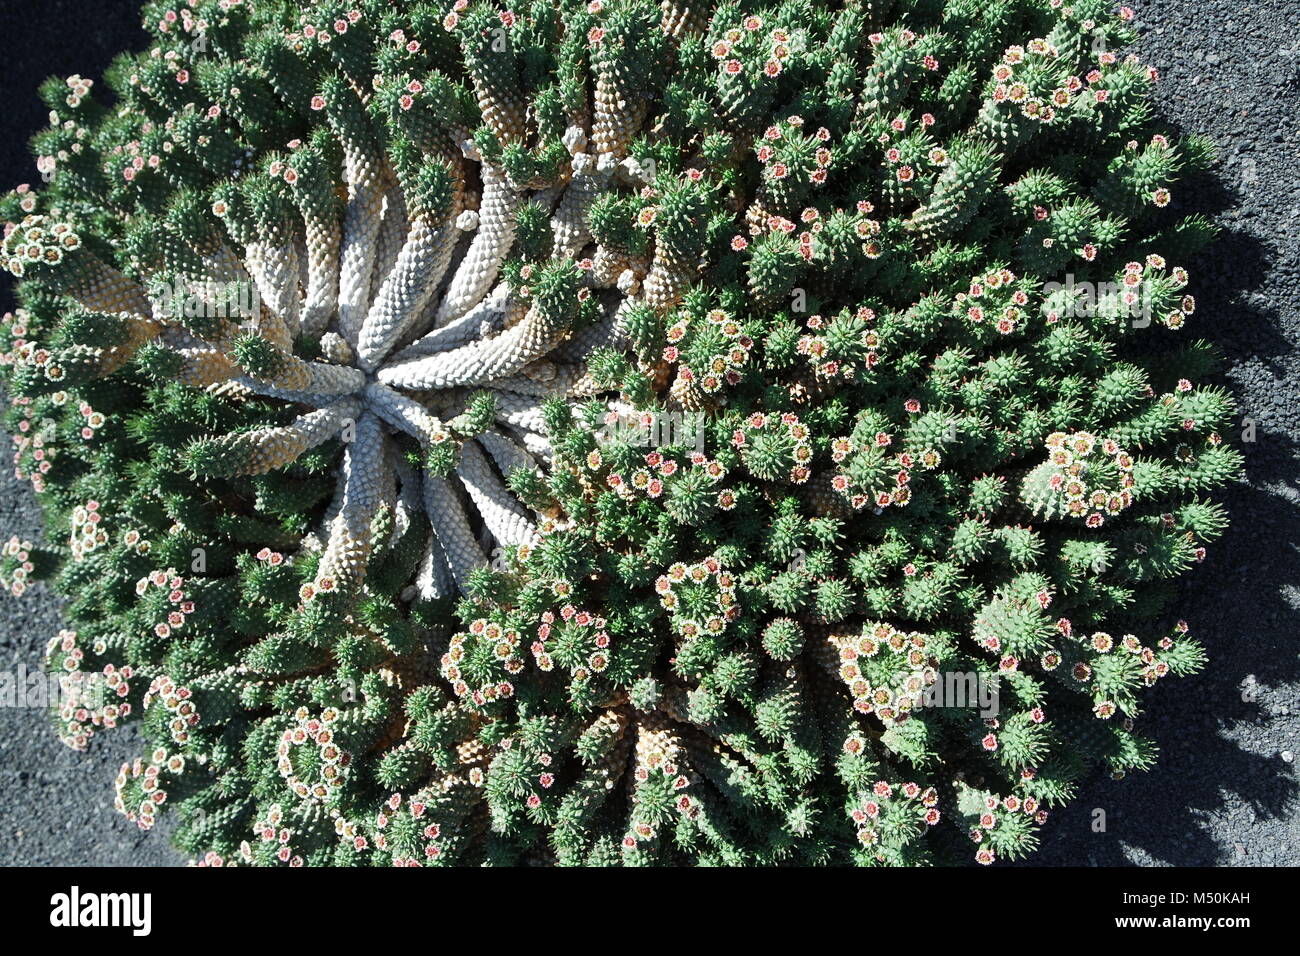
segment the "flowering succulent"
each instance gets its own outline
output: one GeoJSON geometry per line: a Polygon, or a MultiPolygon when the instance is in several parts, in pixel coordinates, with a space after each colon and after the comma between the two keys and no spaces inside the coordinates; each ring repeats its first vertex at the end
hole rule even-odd
{"type": "Polygon", "coordinates": [[[0,328],[16,469],[45,505],[48,545],[12,539],[0,554],[0,582],[15,594],[45,576],[67,595],[70,626],[51,643],[49,667],[65,672],[59,731],[76,748],[101,729],[138,719],[155,751],[118,775],[119,808],[143,827],[174,813],[176,843],[208,865],[767,864],[991,862],[1032,851],[1048,815],[1099,765],[1116,775],[1151,765],[1155,748],[1136,731],[1142,686],[1197,669],[1205,655],[1172,611],[1173,579],[1201,559],[1226,522],[1208,493],[1236,476],[1241,456],[1222,439],[1234,413],[1206,341],[1186,339],[1195,307],[1182,263],[1214,234],[1204,217],[1177,214],[1177,182],[1212,162],[1208,141],[1163,132],[1146,103],[1156,73],[1122,50],[1133,13],[1100,0],[784,1],[780,2],[402,0],[151,0],[143,9],[151,47],[113,63],[108,106],[80,76],[44,85],[52,123],[32,141],[45,186],[0,197],[4,261],[21,303],[0,328]]]}
{"type": "Polygon", "coordinates": [[[1034,514],[1050,517],[1065,516],[1081,518],[1089,528],[1101,527],[1107,516],[1115,516],[1133,503],[1134,497],[1131,489],[1136,483],[1133,458],[1112,439],[1101,440],[1086,432],[1068,434],[1053,432],[1045,441],[1049,459],[1024,478],[1021,497],[1034,514]]]}

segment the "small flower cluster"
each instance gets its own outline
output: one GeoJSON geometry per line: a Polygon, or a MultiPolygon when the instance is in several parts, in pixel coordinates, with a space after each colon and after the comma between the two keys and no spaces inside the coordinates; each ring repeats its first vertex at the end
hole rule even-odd
{"type": "Polygon", "coordinates": [[[805,131],[803,117],[791,115],[767,128],[754,147],[756,157],[761,165],[764,181],[770,188],[779,189],[781,182],[789,177],[816,185],[824,184],[834,157],[829,144],[831,133],[823,126],[812,132],[805,131]]]}
{"type": "Polygon", "coordinates": [[[22,596],[26,590],[29,578],[35,567],[30,555],[35,545],[28,539],[19,539],[15,534],[6,542],[0,555],[0,586],[16,597],[22,596]]]}
{"type": "Polygon", "coordinates": [[[980,865],[991,865],[998,857],[992,844],[1001,833],[1020,822],[1019,817],[1027,817],[1040,826],[1047,821],[1048,813],[1037,798],[1030,796],[1023,797],[1013,794],[1003,797],[990,794],[984,796],[982,809],[975,815],[975,823],[968,832],[969,839],[978,845],[974,858],[980,865]]]}
{"type": "Polygon", "coordinates": [[[144,599],[147,595],[154,596],[155,601],[160,600],[155,596],[160,592],[165,592],[165,597],[160,599],[165,610],[164,618],[155,622],[152,628],[155,635],[160,638],[170,638],[173,632],[183,627],[188,617],[197,610],[194,601],[189,598],[184,588],[186,580],[176,572],[175,567],[155,571],[137,580],[135,587],[136,594],[144,599]]]}
{"type": "Polygon", "coordinates": [[[938,678],[932,654],[927,651],[929,637],[919,632],[904,632],[884,622],[867,622],[858,635],[833,635],[828,639],[837,652],[839,677],[849,689],[854,710],[863,714],[873,714],[887,723],[903,718],[916,706],[925,689],[938,678]]]}
{"type": "Polygon", "coordinates": [[[3,244],[0,249],[6,267],[12,276],[21,278],[34,266],[50,267],[59,265],[67,254],[78,250],[83,242],[69,223],[53,220],[44,215],[33,214],[24,217],[20,222],[6,224],[3,244]]]}
{"type": "Polygon", "coordinates": [[[1106,518],[1117,515],[1133,503],[1133,458],[1112,439],[1100,439],[1088,432],[1082,431],[1072,433],[1052,432],[1044,442],[1049,454],[1046,485],[1054,499],[1056,507],[1063,513],[1082,520],[1090,528],[1102,527],[1106,518]]]}
{"type": "Polygon", "coordinates": [[[941,458],[937,450],[927,449],[917,454],[906,451],[891,454],[886,451],[893,443],[892,435],[883,429],[869,436],[858,428],[852,436],[841,436],[831,441],[831,458],[838,467],[831,481],[833,489],[846,498],[856,510],[872,505],[878,514],[888,506],[903,507],[911,500],[912,469],[932,470],[939,465],[941,458]]]}
{"type": "MultiPolygon", "coordinates": [[[[285,825],[285,815],[282,806],[277,803],[272,803],[260,818],[255,821],[253,829],[256,838],[263,847],[269,849],[274,860],[292,867],[300,867],[304,865],[303,857],[299,854],[295,854],[292,839],[293,831],[285,825]]],[[[247,862],[252,862],[257,854],[253,846],[247,841],[243,841],[240,846],[240,858],[247,862]]]]}
{"type": "MultiPolygon", "coordinates": [[[[1145,644],[1135,634],[1127,633],[1117,639],[1104,630],[1074,635],[1072,623],[1065,617],[1056,622],[1057,632],[1073,643],[1069,673],[1076,683],[1093,686],[1093,714],[1099,719],[1108,719],[1122,711],[1132,713],[1133,709],[1131,696],[1125,691],[1116,696],[1119,686],[1111,678],[1118,666],[1121,672],[1131,669],[1136,672],[1136,678],[1148,687],[1174,672],[1168,660],[1161,657],[1176,651],[1179,636],[1188,634],[1189,624],[1181,620],[1176,623],[1171,633],[1161,638],[1154,648],[1145,644]],[[1122,660],[1107,662],[1106,657],[1122,657],[1126,655],[1133,663],[1122,660]],[[1104,673],[1107,679],[1097,680],[1104,673]]],[[[1066,660],[1059,650],[1050,649],[1041,656],[1044,670],[1054,670],[1066,660]]]]}
{"type": "Polygon", "coordinates": [[[139,529],[130,529],[122,535],[122,543],[127,547],[133,550],[138,554],[143,555],[149,554],[152,549],[152,544],[139,529]]]}
{"type": "MultiPolygon", "coordinates": [[[[144,172],[147,166],[149,170],[157,170],[162,164],[164,155],[170,154],[175,148],[175,143],[170,139],[164,140],[161,144],[162,153],[150,153],[146,154],[140,140],[136,139],[114,146],[104,164],[104,172],[109,176],[115,178],[120,177],[124,183],[133,184],[138,188],[144,181],[137,183],[137,176],[144,172]]],[[[154,127],[150,122],[142,125],[141,131],[146,135],[153,133],[154,127]]],[[[176,74],[178,78],[184,76],[188,82],[188,72],[181,70],[176,74]]],[[[164,128],[172,130],[170,118],[164,128]]],[[[173,50],[168,59],[174,59],[177,55],[173,50]]]]}
{"type": "MultiPolygon", "coordinates": [[[[98,672],[85,669],[85,649],[79,645],[77,631],[64,629],[48,642],[46,653],[47,668],[59,670],[60,697],[58,705],[59,736],[61,741],[74,750],[85,751],[97,728],[112,729],[132,714],[134,708],[128,699],[135,673],[131,665],[104,664],[98,672]]],[[[91,649],[94,654],[102,655],[107,648],[99,638],[91,649]]]]}
{"type": "Polygon", "coordinates": [[[863,847],[876,852],[878,862],[887,862],[886,851],[900,848],[940,822],[942,814],[937,807],[939,800],[938,794],[934,787],[923,787],[915,782],[893,783],[880,779],[874,783],[868,792],[863,793],[846,811],[856,829],[856,838],[863,847]]]}
{"type": "MultiPolygon", "coordinates": [[[[180,30],[187,34],[203,34],[209,26],[205,18],[196,18],[188,6],[178,6],[178,9],[166,9],[156,23],[156,27],[159,32],[165,34],[171,34],[179,23],[180,30]]],[[[231,7],[240,5],[243,0],[224,0],[223,10],[227,10],[231,7]]],[[[196,5],[191,3],[191,7],[196,5]]]]}
{"type": "MultiPolygon", "coordinates": [[[[698,472],[704,475],[704,480],[714,484],[723,479],[728,471],[721,462],[697,451],[685,456],[685,465],[681,457],[660,451],[653,451],[644,456],[645,467],[635,469],[626,475],[620,471],[610,470],[605,476],[605,484],[622,497],[630,500],[639,492],[652,499],[660,497],[664,492],[670,480],[698,472]]],[[[584,466],[590,471],[598,473],[608,467],[604,456],[599,449],[587,453],[584,466]]]]}
{"type": "Polygon", "coordinates": [[[875,211],[873,204],[866,200],[859,200],[856,204],[856,211],[859,217],[854,227],[856,235],[863,240],[861,251],[868,260],[878,259],[883,255],[884,249],[878,238],[882,229],[881,222],[868,216],[875,211]]]}
{"type": "MultiPolygon", "coordinates": [[[[991,100],[996,104],[1006,104],[1023,116],[1046,125],[1052,123],[1060,113],[1070,108],[1076,101],[1076,95],[1083,89],[1084,83],[1077,75],[1062,80],[1057,69],[1058,50],[1045,39],[1037,38],[1024,45],[1014,45],[1008,48],[993,72],[994,87],[991,100]]],[[[1097,89],[1094,95],[1095,102],[1105,102],[1107,90],[1097,89]]],[[[1103,54],[1107,63],[1114,63],[1114,54],[1103,54]]]]}
{"type": "Polygon", "coordinates": [[[1182,328],[1187,318],[1194,313],[1196,305],[1194,296],[1182,292],[1190,279],[1187,270],[1180,266],[1167,267],[1164,257],[1153,253],[1141,261],[1129,261],[1118,278],[1122,287],[1121,301],[1130,312],[1135,312],[1140,308],[1148,308],[1157,313],[1157,320],[1167,328],[1175,330],[1182,328]]]}
{"type": "Polygon", "coordinates": [[[334,725],[340,714],[335,708],[325,708],[319,717],[313,717],[307,707],[299,707],[293,715],[295,724],[284,730],[277,746],[277,769],[291,791],[306,802],[322,803],[336,793],[342,784],[352,756],[336,742],[334,725]],[[301,748],[308,748],[310,759],[294,762],[301,748]]]}
{"type": "Polygon", "coordinates": [[[548,610],[540,615],[535,639],[530,648],[539,669],[544,672],[552,671],[557,663],[569,671],[576,680],[585,680],[592,673],[601,673],[609,666],[611,652],[611,638],[606,629],[606,619],[566,603],[559,611],[558,620],[555,612],[548,610]]]}
{"type": "Polygon", "coordinates": [[[499,755],[508,759],[513,752],[518,752],[518,763],[511,764],[522,773],[518,792],[512,795],[513,801],[526,817],[535,822],[541,822],[554,819],[564,795],[562,788],[557,787],[558,778],[556,774],[558,767],[552,754],[548,751],[524,745],[514,736],[501,741],[499,755]]]}
{"type": "MultiPolygon", "coordinates": [[[[444,849],[442,844],[443,828],[440,823],[430,818],[429,811],[433,794],[422,790],[406,798],[400,793],[391,794],[376,813],[372,828],[374,849],[389,853],[391,867],[421,867],[437,863],[443,857],[444,849]]],[[[363,834],[359,826],[339,817],[335,822],[335,829],[341,841],[358,853],[372,849],[372,841],[363,834]]]]}
{"type": "Polygon", "coordinates": [[[73,510],[71,517],[71,530],[68,543],[73,559],[77,561],[84,560],[86,556],[108,543],[109,536],[102,524],[104,516],[100,511],[100,504],[97,500],[91,499],[73,510]]]}
{"type": "Polygon", "coordinates": [[[146,710],[157,701],[171,716],[166,722],[172,741],[178,744],[184,744],[190,740],[190,730],[199,724],[201,716],[193,699],[193,693],[190,688],[178,685],[168,675],[161,675],[153,679],[144,697],[143,706],[146,710]]]}
{"type": "Polygon", "coordinates": [[[467,630],[453,635],[448,650],[440,658],[440,673],[449,682],[457,698],[480,709],[513,697],[515,689],[510,677],[517,676],[526,665],[520,653],[522,634],[517,628],[504,626],[496,621],[481,618],[472,622],[467,630]],[[469,679],[472,674],[477,686],[472,686],[469,679]]]}
{"type": "MultiPolygon", "coordinates": [[[[18,481],[29,481],[37,493],[46,491],[47,477],[60,450],[48,437],[50,429],[37,419],[33,401],[29,396],[15,395],[10,400],[10,406],[21,416],[11,429],[13,449],[14,475],[18,481]]],[[[10,350],[0,354],[0,367],[13,367],[31,364],[33,358],[40,350],[36,343],[28,340],[30,314],[20,308],[15,312],[5,314],[0,321],[0,329],[10,337],[10,350]]],[[[49,402],[56,409],[66,404],[70,397],[66,391],[56,391],[49,396],[49,402]]]]}
{"type": "Polygon", "coordinates": [[[808,333],[801,336],[797,344],[797,352],[809,360],[817,377],[825,379],[839,379],[849,382],[861,379],[861,373],[871,372],[881,360],[882,336],[870,325],[876,318],[876,311],[868,306],[861,306],[855,311],[845,310],[829,321],[819,315],[811,315],[806,322],[808,333]]]}
{"type": "Polygon", "coordinates": [[[74,109],[80,106],[82,99],[89,95],[94,85],[94,81],[88,78],[84,78],[77,74],[65,78],[65,84],[69,91],[66,100],[67,105],[74,109]]]}
{"type": "MultiPolygon", "coordinates": [[[[443,833],[440,824],[425,817],[427,804],[418,793],[406,802],[405,810],[410,822],[409,829],[417,831],[422,844],[419,848],[419,857],[398,852],[392,853],[392,866],[397,867],[423,866],[420,860],[436,862],[442,854],[442,848],[438,842],[443,833]]],[[[377,814],[375,825],[378,830],[385,830],[390,824],[389,814],[398,811],[402,806],[401,794],[393,794],[386,803],[388,813],[382,810],[377,814]]],[[[379,832],[375,839],[377,848],[386,849],[389,844],[387,835],[379,832]]]]}
{"type": "Polygon", "coordinates": [[[362,20],[362,12],[354,8],[346,12],[332,21],[315,24],[307,13],[303,13],[299,18],[300,30],[298,34],[304,39],[314,41],[321,45],[328,45],[335,36],[341,36],[346,34],[350,26],[362,20]]]}
{"type": "Polygon", "coordinates": [[[723,79],[745,77],[759,82],[765,77],[773,80],[784,71],[792,54],[792,38],[788,31],[779,28],[763,31],[764,21],[761,16],[750,14],[742,19],[740,27],[727,30],[711,46],[710,53],[719,63],[719,72],[723,79]]]}
{"type": "Polygon", "coordinates": [[[705,313],[705,332],[692,334],[692,321],[688,313],[682,311],[666,332],[667,345],[662,352],[662,359],[669,364],[679,363],[678,374],[683,381],[696,383],[707,394],[717,393],[725,384],[736,385],[743,380],[743,369],[749,362],[754,341],[743,333],[742,326],[721,309],[711,309],[705,313]],[[695,369],[682,361],[684,354],[698,352],[698,343],[707,340],[716,350],[708,357],[704,368],[695,369]]]}
{"type": "Polygon", "coordinates": [[[80,437],[84,440],[89,441],[95,438],[97,433],[103,428],[107,421],[106,417],[101,413],[97,411],[88,403],[83,401],[79,405],[79,412],[84,422],[79,430],[80,437]]]}
{"type": "Polygon", "coordinates": [[[878,120],[872,128],[880,130],[875,140],[883,150],[884,164],[891,178],[887,183],[887,193],[895,196],[904,195],[915,198],[923,198],[932,187],[938,174],[951,163],[952,158],[946,149],[939,145],[929,131],[936,121],[933,113],[923,113],[918,124],[912,124],[906,115],[896,116],[888,121],[878,120]]]}
{"type": "Polygon", "coordinates": [[[123,763],[115,780],[115,809],[143,830],[153,829],[159,811],[168,798],[168,791],[164,784],[171,778],[179,778],[186,766],[185,758],[178,754],[169,755],[165,749],[159,747],[153,751],[147,764],[141,757],[130,763],[123,763]]]}
{"type": "MultiPolygon", "coordinates": [[[[639,733],[635,749],[635,762],[632,776],[637,806],[671,806],[679,815],[693,819],[699,815],[700,806],[686,791],[690,788],[691,780],[679,765],[682,755],[680,746],[675,736],[663,729],[639,733]]],[[[635,852],[640,844],[655,840],[660,833],[655,822],[642,818],[634,812],[629,828],[622,841],[622,849],[625,854],[635,852]]],[[[656,820],[663,819],[656,813],[656,820]]]]}
{"type": "Polygon", "coordinates": [[[1029,299],[1029,294],[1010,269],[1002,268],[973,279],[967,292],[955,295],[956,308],[965,321],[974,325],[988,324],[1002,335],[1008,335],[1016,331],[1024,318],[1029,299]]]}
{"type": "Polygon", "coordinates": [[[739,452],[743,463],[754,476],[764,481],[785,480],[797,485],[806,483],[812,475],[811,462],[813,458],[810,429],[792,412],[773,414],[754,412],[739,422],[732,432],[731,443],[739,452]]]}
{"type": "Polygon", "coordinates": [[[661,604],[674,619],[674,627],[683,637],[688,639],[704,634],[718,635],[725,631],[729,623],[740,616],[741,611],[736,592],[736,581],[716,557],[711,555],[692,565],[676,562],[656,579],[654,587],[661,604]]]}

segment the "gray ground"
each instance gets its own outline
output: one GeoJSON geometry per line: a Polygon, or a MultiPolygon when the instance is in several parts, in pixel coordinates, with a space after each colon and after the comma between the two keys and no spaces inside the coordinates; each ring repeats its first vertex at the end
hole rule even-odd
{"type": "Polygon", "coordinates": [[[1223,236],[1199,261],[1188,263],[1199,308],[1190,332],[1217,340],[1227,359],[1226,383],[1237,396],[1242,418],[1255,421],[1256,442],[1244,444],[1248,478],[1225,495],[1234,525],[1184,585],[1184,613],[1193,630],[1208,646],[1212,664],[1198,677],[1166,682],[1149,695],[1144,727],[1161,745],[1161,762],[1150,772],[1118,782],[1099,780],[1046,826],[1038,864],[1295,865],[1300,862],[1300,825],[1296,765],[1287,758],[1300,749],[1300,562],[1296,557],[1300,535],[1300,363],[1295,352],[1300,335],[1300,199],[1296,97],[1300,90],[1300,2],[1285,0],[1243,4],[1226,0],[1154,0],[1134,6],[1149,24],[1136,50],[1161,72],[1157,107],[1175,126],[1211,135],[1222,149],[1218,181],[1181,189],[1188,199],[1216,208],[1223,236]],[[1106,833],[1090,829],[1097,807],[1106,811],[1106,833]]]}
{"type": "MultiPolygon", "coordinates": [[[[120,763],[137,755],[143,747],[134,727],[122,728],[92,741],[89,753],[77,754],[60,743],[42,712],[0,707],[0,791],[5,795],[0,815],[0,865],[176,865],[184,861],[161,832],[143,833],[113,810],[113,781],[120,763]]],[[[97,80],[116,52],[143,46],[136,0],[44,0],[40,3],[0,2],[0,63],[4,63],[4,112],[0,119],[0,188],[7,189],[21,182],[40,182],[26,148],[26,138],[46,124],[46,109],[34,92],[45,76],[80,74],[97,80]]],[[[20,662],[30,671],[39,666],[46,641],[61,628],[58,599],[39,584],[20,598],[0,595],[0,670],[13,671],[20,662]]],[[[11,450],[8,436],[0,433],[0,541],[13,534],[34,537],[42,528],[31,485],[17,482],[7,464],[11,450]]],[[[12,307],[8,286],[0,282],[0,313],[12,307]]]]}
{"type": "MultiPolygon", "coordinates": [[[[1145,727],[1161,744],[1161,761],[1153,771],[1121,781],[1092,780],[1073,804],[1047,823],[1043,848],[1030,862],[1047,865],[1294,865],[1300,862],[1300,789],[1291,755],[1300,749],[1300,560],[1296,560],[1300,531],[1300,372],[1296,352],[1300,329],[1300,196],[1296,102],[1300,84],[1300,0],[1242,4],[1233,0],[1151,0],[1134,6],[1149,24],[1137,49],[1162,74],[1157,107],[1174,125],[1213,136],[1223,151],[1218,183],[1201,182],[1180,192],[1217,210],[1224,237],[1191,268],[1200,310],[1190,332],[1218,339],[1229,362],[1226,380],[1257,432],[1246,450],[1248,477],[1225,496],[1235,523],[1185,585],[1184,615],[1209,648],[1212,664],[1200,677],[1163,682],[1150,695],[1145,727]],[[1097,809],[1105,810],[1105,833],[1092,831],[1097,809]]],[[[38,713],[0,708],[0,864],[165,865],[181,861],[161,834],[143,835],[110,809],[115,768],[140,747],[132,729],[95,738],[89,754],[77,755],[58,743],[38,713]]],[[[132,0],[120,0],[94,17],[93,29],[71,32],[68,25],[85,19],[85,4],[56,0],[0,13],[0,48],[6,67],[9,130],[35,130],[43,111],[22,102],[48,71],[97,76],[113,50],[138,44],[132,0]]],[[[57,600],[40,587],[0,605],[0,667],[35,666],[44,643],[59,627],[57,600]]],[[[39,530],[33,496],[0,467],[0,531],[32,535],[39,530]]],[[[0,142],[0,186],[30,178],[18,134],[0,142]]]]}

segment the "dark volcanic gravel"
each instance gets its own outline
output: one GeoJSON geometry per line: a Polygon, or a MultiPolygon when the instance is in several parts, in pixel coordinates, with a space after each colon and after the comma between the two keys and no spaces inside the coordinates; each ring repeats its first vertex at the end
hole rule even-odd
{"type": "MultiPolygon", "coordinates": [[[[1211,665],[1196,678],[1164,682],[1149,693],[1143,726],[1161,745],[1161,760],[1152,771],[1119,781],[1091,780],[1072,804],[1049,820],[1034,865],[1300,865],[1300,789],[1293,754],[1300,749],[1300,557],[1300,455],[1300,362],[1300,188],[1296,99],[1300,91],[1300,0],[1242,4],[1231,0],[1149,0],[1134,6],[1147,25],[1136,52],[1162,72],[1155,106],[1177,128],[1212,135],[1222,151],[1216,178],[1182,186],[1174,201],[1214,210],[1224,235],[1199,261],[1187,262],[1200,308],[1188,332],[1217,340],[1228,362],[1224,381],[1238,398],[1242,418],[1254,421],[1256,441],[1244,445],[1248,477],[1225,494],[1234,525],[1184,585],[1183,614],[1210,651],[1211,665]],[[1105,832],[1092,832],[1097,808],[1105,811],[1105,832]]],[[[167,865],[182,862],[161,833],[142,834],[111,810],[112,780],[118,765],[141,748],[133,728],[96,736],[88,754],[75,754],[59,743],[40,712],[0,708],[0,864],[167,865]]],[[[99,76],[115,51],[141,45],[134,0],[109,0],[92,13],[84,2],[50,1],[0,7],[0,55],[6,67],[5,136],[0,137],[0,189],[36,178],[23,141],[45,121],[34,87],[49,73],[99,76]]],[[[45,641],[60,628],[57,599],[40,586],[0,604],[0,668],[37,667],[45,641]]],[[[0,532],[33,535],[41,528],[32,493],[7,473],[0,475],[0,532]]]]}
{"type": "MultiPolygon", "coordinates": [[[[162,832],[144,833],[113,810],[113,780],[121,763],[141,753],[144,744],[133,725],[93,738],[88,753],[79,754],[60,744],[46,715],[38,710],[0,707],[0,791],[6,795],[0,814],[0,865],[176,865],[185,862],[162,832]]],[[[47,124],[47,110],[35,91],[46,76],[80,74],[98,81],[116,52],[143,47],[136,0],[101,0],[89,3],[64,0],[24,3],[0,2],[0,60],[5,70],[5,108],[0,117],[0,189],[9,189],[21,182],[40,183],[26,146],[29,137],[47,124]]],[[[21,664],[29,672],[40,667],[46,641],[60,630],[59,601],[46,587],[37,584],[21,598],[0,595],[0,669],[12,672],[21,664]]],[[[11,468],[0,466],[0,541],[12,534],[35,538],[41,531],[39,511],[29,484],[16,482],[11,468]]],[[[0,313],[13,307],[9,285],[0,287],[0,313]]],[[[0,455],[8,460],[9,436],[0,434],[0,455]]]]}
{"type": "Polygon", "coordinates": [[[1247,478],[1224,495],[1233,526],[1183,585],[1183,614],[1209,651],[1210,664],[1199,676],[1159,684],[1149,695],[1142,724],[1161,746],[1160,762],[1152,771],[1119,781],[1098,780],[1044,827],[1044,848],[1030,862],[1047,865],[1300,865],[1300,819],[1295,754],[1300,748],[1300,559],[1300,467],[1297,454],[1300,434],[1300,165],[1300,126],[1294,106],[1300,87],[1300,1],[1280,0],[1244,4],[1227,0],[1150,0],[1133,6],[1147,25],[1135,52],[1161,72],[1156,109],[1179,129],[1211,135],[1221,149],[1216,181],[1180,187],[1187,205],[1213,208],[1223,235],[1197,261],[1187,262],[1199,308],[1188,333],[1216,340],[1226,357],[1225,383],[1237,397],[1243,428],[1253,420],[1256,441],[1244,444],[1247,478]],[[1106,833],[1091,832],[1095,808],[1106,810],[1106,833]]]}

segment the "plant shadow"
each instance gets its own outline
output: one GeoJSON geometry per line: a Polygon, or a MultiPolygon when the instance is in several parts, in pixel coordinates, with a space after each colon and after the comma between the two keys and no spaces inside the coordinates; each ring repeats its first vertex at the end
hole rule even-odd
{"type": "Polygon", "coordinates": [[[1160,745],[1160,758],[1151,771],[1116,782],[1102,773],[1084,782],[1076,798],[1044,825],[1042,849],[1024,862],[1028,865],[1246,865],[1272,862],[1234,838],[1262,819],[1288,817],[1300,808],[1300,789],[1293,767],[1281,758],[1269,724],[1296,705],[1293,686],[1300,674],[1295,634],[1300,633],[1300,444],[1285,422],[1287,412],[1298,404],[1296,381],[1287,379],[1287,362],[1298,346],[1287,338],[1278,304],[1287,300],[1275,287],[1278,253],[1252,235],[1241,189],[1227,181],[1221,169],[1187,180],[1180,190],[1223,229],[1216,241],[1187,263],[1199,308],[1188,333],[1210,339],[1223,355],[1223,373],[1216,377],[1237,399],[1240,429],[1228,436],[1245,454],[1244,477],[1213,497],[1223,502],[1232,523],[1222,539],[1210,546],[1206,560],[1182,579],[1178,609],[1207,648],[1210,663],[1196,676],[1162,683],[1149,692],[1139,726],[1160,745]],[[1231,828],[1216,825],[1213,816],[1243,812],[1255,817],[1231,828]],[[1098,809],[1105,812],[1104,831],[1097,833],[1098,809]]]}

